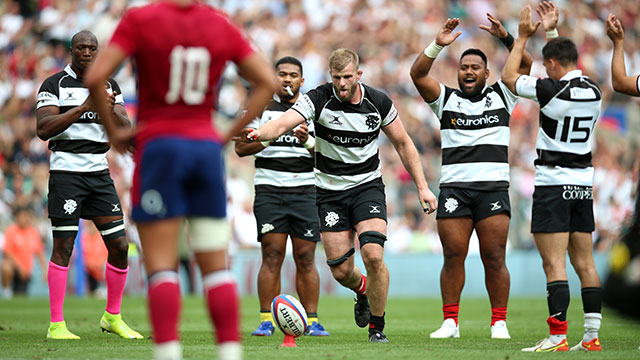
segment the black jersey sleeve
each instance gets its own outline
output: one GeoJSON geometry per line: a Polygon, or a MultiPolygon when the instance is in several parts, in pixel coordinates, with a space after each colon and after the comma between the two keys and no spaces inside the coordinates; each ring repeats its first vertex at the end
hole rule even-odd
{"type": "Polygon", "coordinates": [[[567,83],[567,81],[562,81],[554,80],[550,78],[546,78],[542,79],[539,79],[536,84],[536,95],[541,108],[548,104],[563,88],[567,83]]]}
{"type": "Polygon", "coordinates": [[[38,109],[42,107],[49,106],[54,106],[59,107],[59,89],[58,84],[59,78],[58,74],[57,74],[46,79],[42,84],[37,94],[37,103],[36,108],[38,109]]]}

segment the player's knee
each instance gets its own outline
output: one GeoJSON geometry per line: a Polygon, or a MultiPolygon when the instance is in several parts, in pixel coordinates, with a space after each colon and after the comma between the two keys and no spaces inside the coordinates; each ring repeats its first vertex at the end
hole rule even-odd
{"type": "Polygon", "coordinates": [[[120,219],[102,224],[96,226],[101,235],[103,239],[107,244],[107,247],[110,247],[110,243],[115,242],[120,239],[126,242],[125,238],[126,238],[125,228],[123,219],[120,219]]]}
{"type": "Polygon", "coordinates": [[[332,275],[337,282],[341,283],[346,283],[350,278],[351,273],[353,269],[345,263],[342,264],[338,266],[334,266],[330,268],[332,275]]]}
{"type": "Polygon", "coordinates": [[[597,277],[597,272],[595,268],[595,264],[589,259],[572,259],[571,261],[573,267],[580,278],[591,278],[595,273],[597,277]]]}
{"type": "Polygon", "coordinates": [[[228,248],[229,241],[231,237],[231,230],[230,223],[224,218],[198,217],[188,217],[190,236],[190,243],[191,249],[195,252],[206,252],[224,250],[228,248]]]}
{"type": "Polygon", "coordinates": [[[379,245],[382,249],[388,237],[384,234],[376,231],[366,231],[358,235],[361,250],[365,245],[372,244],[379,245]]]}
{"type": "Polygon", "coordinates": [[[378,271],[384,264],[384,257],[382,251],[374,251],[372,252],[361,252],[363,262],[368,272],[378,271]]]}
{"type": "Polygon", "coordinates": [[[72,254],[73,250],[74,242],[74,238],[59,238],[54,240],[54,245],[52,251],[51,259],[53,262],[62,266],[68,266],[69,260],[72,254]]]}
{"type": "Polygon", "coordinates": [[[265,248],[263,251],[263,255],[262,257],[263,263],[266,267],[274,269],[279,269],[283,262],[285,254],[282,250],[274,248],[265,248]]]}
{"type": "Polygon", "coordinates": [[[504,252],[499,250],[494,251],[487,251],[481,253],[481,258],[483,262],[485,269],[490,270],[496,271],[502,269],[505,265],[505,259],[504,252]]]}
{"type": "Polygon", "coordinates": [[[305,252],[295,253],[294,256],[294,261],[296,265],[298,271],[306,272],[310,270],[315,267],[315,252],[311,251],[303,251],[305,252]]]}
{"type": "Polygon", "coordinates": [[[333,269],[338,267],[347,261],[355,253],[355,249],[351,247],[351,249],[341,256],[337,258],[327,259],[327,265],[331,268],[333,273],[333,269]]]}
{"type": "Polygon", "coordinates": [[[110,255],[120,258],[126,258],[128,255],[128,251],[129,245],[127,240],[124,236],[119,238],[115,239],[106,242],[108,251],[110,255]]]}

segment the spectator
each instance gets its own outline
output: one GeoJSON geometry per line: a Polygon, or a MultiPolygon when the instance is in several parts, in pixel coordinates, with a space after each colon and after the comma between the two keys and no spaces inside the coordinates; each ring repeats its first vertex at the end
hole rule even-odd
{"type": "Polygon", "coordinates": [[[20,207],[15,210],[14,215],[16,219],[15,223],[5,230],[5,243],[1,269],[2,267],[2,284],[4,297],[10,298],[13,294],[26,295],[33,270],[33,257],[36,256],[38,260],[43,281],[46,281],[46,272],[42,270],[46,268],[46,261],[44,255],[44,249],[40,235],[37,230],[32,224],[33,220],[33,215],[31,209],[24,207],[20,207]]]}

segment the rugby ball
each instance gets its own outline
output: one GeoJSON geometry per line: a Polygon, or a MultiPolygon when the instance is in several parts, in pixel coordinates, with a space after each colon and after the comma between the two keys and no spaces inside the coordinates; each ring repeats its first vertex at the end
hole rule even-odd
{"type": "Polygon", "coordinates": [[[275,320],[277,325],[284,334],[296,337],[303,335],[306,330],[308,324],[306,311],[298,300],[291,295],[281,294],[274,298],[271,305],[271,311],[272,315],[275,320]]]}

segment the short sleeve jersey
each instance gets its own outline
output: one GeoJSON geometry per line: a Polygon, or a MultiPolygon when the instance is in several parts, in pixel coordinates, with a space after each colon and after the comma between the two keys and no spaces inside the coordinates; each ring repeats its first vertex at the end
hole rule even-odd
{"type": "MultiPolygon", "coordinates": [[[[254,183],[256,191],[299,192],[304,192],[315,185],[313,169],[314,165],[314,159],[306,148],[299,142],[292,129],[276,139],[267,147],[255,155],[255,171],[254,183]]],[[[293,105],[274,98],[264,110],[261,118],[256,119],[247,126],[256,129],[272,120],[277,119],[293,105]]],[[[313,121],[306,121],[310,137],[314,135],[313,121]]]]}
{"type": "Polygon", "coordinates": [[[516,90],[518,95],[535,101],[540,104],[540,123],[536,145],[538,157],[534,162],[536,170],[534,182],[536,186],[546,186],[569,185],[591,186],[593,181],[592,148],[591,140],[596,121],[599,117],[602,101],[602,97],[600,89],[592,80],[582,74],[581,70],[573,70],[564,75],[561,79],[556,80],[549,78],[539,79],[526,75],[521,75],[516,82],[516,90]]]}
{"type": "Polygon", "coordinates": [[[217,95],[216,88],[225,65],[229,60],[239,64],[254,51],[240,30],[221,12],[207,5],[192,3],[186,6],[180,6],[167,2],[159,2],[130,10],[124,15],[111,40],[111,45],[116,45],[134,59],[137,71],[139,94],[138,127],[137,141],[143,141],[160,136],[174,136],[196,139],[219,139],[212,125],[212,112],[217,95]]]}
{"type": "Polygon", "coordinates": [[[316,161],[315,166],[316,186],[324,190],[342,191],[381,177],[379,154],[377,141],[380,129],[392,123],[399,116],[391,99],[381,91],[360,83],[362,98],[358,104],[344,103],[336,96],[332,83],[326,83],[310,91],[299,98],[292,108],[299,113],[307,120],[313,120],[316,134],[316,161]]]}
{"type": "Polygon", "coordinates": [[[464,94],[461,90],[450,88],[440,84],[440,96],[429,105],[440,121],[442,160],[440,187],[464,188],[483,191],[508,190],[509,180],[508,147],[510,139],[509,121],[511,113],[517,101],[517,97],[500,80],[490,86],[486,86],[481,93],[471,97],[464,94]]]}

